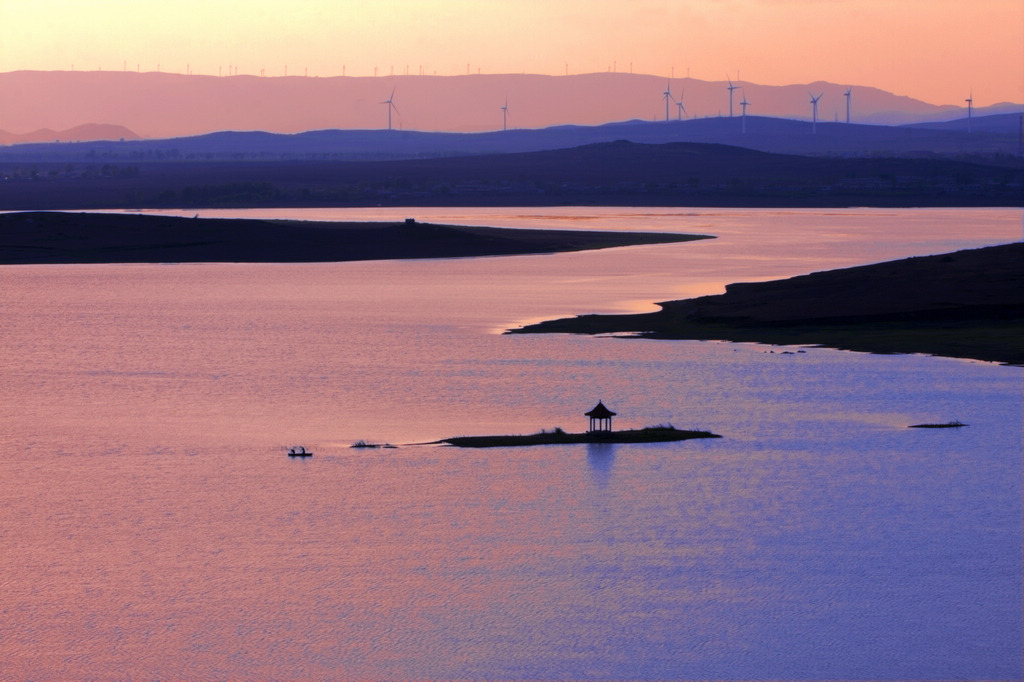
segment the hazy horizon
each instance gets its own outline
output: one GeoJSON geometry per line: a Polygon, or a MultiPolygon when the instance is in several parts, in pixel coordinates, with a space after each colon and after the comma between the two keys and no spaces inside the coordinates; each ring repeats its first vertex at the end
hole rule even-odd
{"type": "Polygon", "coordinates": [[[39,0],[29,3],[0,0],[0,74],[18,71],[135,71],[217,76],[351,76],[509,74],[572,75],[615,72],[716,81],[732,80],[778,86],[821,81],[879,89],[942,106],[962,106],[969,96],[977,106],[1024,101],[1024,2],[1001,0],[968,3],[957,0],[845,0],[841,2],[752,0],[603,2],[514,0],[498,3],[476,3],[463,0],[410,0],[390,4],[316,0],[286,4],[271,0],[183,0],[175,3],[98,0],[84,6],[72,0],[39,0]]]}

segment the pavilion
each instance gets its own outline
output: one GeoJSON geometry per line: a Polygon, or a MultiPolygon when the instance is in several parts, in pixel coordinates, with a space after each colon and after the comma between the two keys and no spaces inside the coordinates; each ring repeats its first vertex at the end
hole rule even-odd
{"type": "Polygon", "coordinates": [[[590,424],[588,432],[592,433],[597,432],[612,432],[612,417],[617,414],[611,411],[600,401],[592,410],[584,414],[590,418],[590,424]]]}

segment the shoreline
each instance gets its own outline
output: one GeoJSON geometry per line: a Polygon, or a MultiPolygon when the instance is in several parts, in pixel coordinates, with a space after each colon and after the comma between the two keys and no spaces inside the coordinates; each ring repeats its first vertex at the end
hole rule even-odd
{"type": "Polygon", "coordinates": [[[662,309],[655,313],[614,315],[586,315],[543,322],[505,331],[515,333],[629,334],[649,339],[715,340],[783,345],[803,345],[882,354],[919,353],[1024,366],[1024,243],[1016,243],[809,274],[784,280],[727,285],[725,294],[658,303],[662,309]]]}
{"type": "Polygon", "coordinates": [[[533,255],[663,243],[673,243],[714,238],[708,235],[630,232],[546,230],[439,225],[407,219],[403,222],[326,222],[237,218],[189,218],[154,215],[104,213],[25,212],[0,214],[0,265],[229,262],[238,263],[309,263],[404,259],[425,259],[517,255],[533,255]]]}

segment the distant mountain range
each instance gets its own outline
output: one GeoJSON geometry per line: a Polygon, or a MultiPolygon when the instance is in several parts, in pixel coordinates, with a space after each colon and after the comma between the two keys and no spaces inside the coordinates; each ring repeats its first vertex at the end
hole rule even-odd
{"type": "Polygon", "coordinates": [[[438,133],[386,130],[325,130],[291,134],[260,132],[220,132],[190,137],[151,140],[131,139],[130,131],[114,130],[120,141],[24,144],[0,147],[0,162],[76,162],[233,161],[327,160],[338,161],[392,160],[540,151],[619,141],[652,144],[688,142],[720,144],[777,153],[824,156],[902,156],[906,157],[1019,155],[1024,151],[1024,119],[1020,113],[972,117],[970,132],[967,119],[907,126],[890,126],[812,122],[756,116],[712,118],[664,122],[633,121],[595,126],[569,126],[476,133],[438,133]]]}
{"type": "Polygon", "coordinates": [[[15,134],[0,130],[0,144],[7,145],[34,143],[73,142],[98,141],[103,140],[134,140],[139,139],[138,135],[123,126],[108,124],[84,124],[66,130],[56,131],[48,128],[44,128],[21,134],[15,134]]]}
{"type": "MultiPolygon", "coordinates": [[[[35,71],[0,72],[0,131],[0,143],[102,139],[172,138],[232,130],[289,133],[334,129],[366,131],[388,127],[388,110],[382,102],[394,96],[393,126],[404,131],[459,132],[500,131],[507,120],[508,129],[539,129],[565,125],[596,126],[616,121],[665,121],[667,86],[672,95],[667,108],[668,118],[692,120],[740,118],[742,100],[748,101],[747,114],[810,121],[812,115],[809,94],[824,93],[818,106],[819,123],[845,122],[847,99],[844,94],[850,88],[850,118],[854,124],[891,125],[955,120],[966,117],[965,107],[931,104],[871,87],[820,82],[776,87],[736,80],[731,104],[728,83],[621,73],[601,73],[566,76],[510,75],[347,77],[326,78],[233,76],[225,78],[164,73],[35,71]]],[[[976,116],[1019,113],[1021,105],[1004,103],[975,107],[976,116]]]]}
{"type": "Polygon", "coordinates": [[[825,83],[775,88],[740,82],[730,117],[727,84],[684,79],[673,81],[666,120],[665,79],[640,75],[408,77],[382,78],[233,78],[99,72],[15,72],[0,75],[0,124],[18,132],[0,139],[0,210],[138,207],[577,204],[798,206],[899,205],[1020,205],[1024,180],[1024,117],[1018,104],[980,108],[940,107],[864,87],[851,90],[851,123],[845,123],[846,87],[825,83]],[[394,130],[384,129],[391,92],[398,109],[394,130]],[[811,122],[808,90],[821,95],[818,121],[811,122]],[[508,101],[509,130],[500,129],[504,102],[508,101]],[[689,116],[675,103],[681,95],[689,116]],[[749,102],[745,117],[738,102],[749,102]]]}

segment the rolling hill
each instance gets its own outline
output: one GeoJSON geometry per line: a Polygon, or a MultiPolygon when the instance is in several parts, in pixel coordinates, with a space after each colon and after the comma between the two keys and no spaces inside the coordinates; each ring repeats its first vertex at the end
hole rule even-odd
{"type": "Polygon", "coordinates": [[[16,145],[36,143],[83,142],[106,140],[136,140],[140,137],[124,126],[108,124],[83,124],[66,130],[58,131],[47,128],[43,128],[19,135],[0,130],[0,145],[16,145]]]}
{"type": "Polygon", "coordinates": [[[477,133],[437,133],[377,130],[322,130],[291,134],[227,131],[191,137],[155,140],[131,140],[123,134],[124,141],[24,144],[0,148],[0,161],[42,162],[124,162],[220,160],[238,161],[301,160],[388,160],[524,152],[566,148],[621,140],[647,144],[690,142],[728,145],[782,154],[859,156],[1010,155],[1021,153],[1022,116],[1016,113],[973,118],[970,133],[965,118],[940,124],[893,126],[812,122],[758,116],[713,118],[663,122],[630,121],[596,126],[570,126],[477,133]]]}
{"type": "MultiPolygon", "coordinates": [[[[380,103],[394,91],[396,129],[439,132],[476,132],[501,130],[503,123],[502,105],[508,103],[508,127],[533,129],[564,125],[596,126],[613,121],[665,121],[665,76],[619,73],[597,73],[562,76],[519,74],[447,76],[425,75],[321,78],[298,76],[265,78],[243,75],[220,78],[215,76],[99,71],[19,71],[0,73],[0,127],[18,135],[40,129],[65,130],[96,121],[125,126],[145,138],[171,138],[231,130],[289,133],[326,129],[369,130],[387,128],[387,111],[380,103]]],[[[824,93],[819,109],[820,121],[845,120],[847,84],[821,82],[778,86],[739,81],[733,109],[738,117],[741,96],[751,102],[749,114],[810,120],[809,91],[824,93]]],[[[854,123],[889,125],[960,118],[967,113],[961,106],[931,104],[864,85],[852,84],[851,116],[854,123]]],[[[674,96],[682,96],[688,119],[728,117],[730,106],[726,82],[681,78],[668,81],[674,96]]],[[[1021,105],[993,104],[987,108],[977,102],[976,115],[1018,112],[1021,105]]],[[[682,113],[671,107],[671,118],[682,113]]]]}
{"type": "Polygon", "coordinates": [[[328,159],[240,160],[209,159],[133,161],[98,157],[85,163],[0,161],[0,210],[77,209],[135,207],[196,207],[434,205],[556,205],[891,206],[1019,206],[1024,200],[1024,163],[1015,158],[980,163],[940,158],[851,158],[784,155],[725,145],[690,143],[645,144],[617,141],[554,150],[383,161],[337,161],[328,159]]]}

